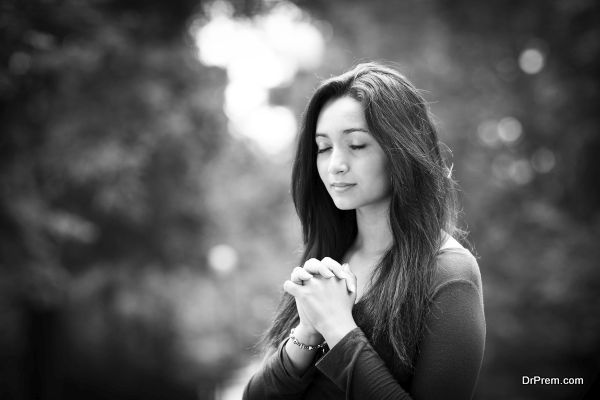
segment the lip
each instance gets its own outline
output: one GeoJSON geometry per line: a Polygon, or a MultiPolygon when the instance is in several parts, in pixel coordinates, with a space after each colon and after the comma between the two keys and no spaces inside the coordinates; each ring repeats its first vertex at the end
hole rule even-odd
{"type": "Polygon", "coordinates": [[[334,182],[330,184],[332,185],[330,186],[335,187],[340,187],[353,186],[354,184],[342,182],[334,182]]]}
{"type": "Polygon", "coordinates": [[[356,184],[347,183],[343,182],[335,182],[329,185],[334,191],[338,192],[342,192],[348,190],[352,187],[356,185],[356,184]]]}

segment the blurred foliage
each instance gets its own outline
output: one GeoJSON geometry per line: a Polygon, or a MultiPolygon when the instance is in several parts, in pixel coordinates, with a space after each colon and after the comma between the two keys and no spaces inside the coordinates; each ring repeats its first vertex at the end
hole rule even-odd
{"type": "MultiPolygon", "coordinates": [[[[191,0],[147,1],[7,0],[0,2],[0,340],[0,399],[212,398],[219,383],[256,353],[251,348],[271,318],[281,283],[299,256],[299,229],[289,197],[290,155],[265,157],[251,142],[229,135],[222,109],[226,72],[201,66],[187,31],[190,23],[203,15],[200,2],[191,0]],[[238,255],[233,272],[218,268],[210,258],[211,248],[223,242],[238,255]]],[[[496,399],[576,398],[585,388],[574,386],[523,386],[521,376],[582,377],[589,383],[599,366],[600,307],[599,292],[600,174],[595,158],[600,148],[597,69],[600,58],[599,6],[593,0],[484,2],[469,1],[314,1],[295,2],[318,19],[328,43],[320,71],[300,74],[291,86],[274,89],[271,100],[292,108],[298,116],[319,77],[326,77],[364,59],[392,60],[428,96],[440,125],[441,139],[451,147],[456,176],[461,183],[464,220],[482,269],[488,331],[486,352],[477,398],[496,399]],[[501,121],[518,121],[523,131],[515,140],[490,140],[485,130],[501,121]],[[537,48],[546,61],[538,74],[525,74],[518,61],[526,48],[537,48]],[[532,169],[540,155],[551,155],[555,161],[549,169],[532,169]]],[[[233,1],[238,17],[268,11],[266,1],[233,1]]]]}

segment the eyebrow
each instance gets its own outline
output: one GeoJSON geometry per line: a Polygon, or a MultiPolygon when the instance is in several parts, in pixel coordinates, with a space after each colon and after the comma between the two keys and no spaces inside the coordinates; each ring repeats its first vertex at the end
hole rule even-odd
{"type": "MultiPolygon", "coordinates": [[[[343,134],[349,134],[355,132],[363,132],[369,134],[371,133],[367,130],[363,128],[349,128],[342,131],[343,134]]],[[[328,137],[328,135],[324,133],[319,133],[317,132],[315,136],[316,137],[328,137]]]]}

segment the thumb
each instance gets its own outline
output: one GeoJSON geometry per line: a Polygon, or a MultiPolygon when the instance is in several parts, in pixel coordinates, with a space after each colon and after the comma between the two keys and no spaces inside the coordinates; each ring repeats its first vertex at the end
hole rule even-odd
{"type": "Polygon", "coordinates": [[[304,287],[295,283],[290,280],[286,280],[283,285],[283,287],[284,291],[291,295],[295,297],[297,297],[301,294],[304,287]]]}
{"type": "Polygon", "coordinates": [[[346,280],[347,284],[348,291],[352,293],[356,293],[357,289],[357,279],[356,275],[352,272],[348,263],[344,263],[342,266],[343,271],[345,272],[348,277],[346,280]]]}

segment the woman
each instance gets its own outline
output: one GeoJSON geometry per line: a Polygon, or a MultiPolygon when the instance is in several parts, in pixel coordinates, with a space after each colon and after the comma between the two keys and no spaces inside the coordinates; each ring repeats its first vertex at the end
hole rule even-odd
{"type": "Polygon", "coordinates": [[[283,287],[286,293],[274,322],[266,336],[267,354],[262,367],[247,384],[244,399],[468,399],[472,397],[484,353],[485,326],[480,273],[474,257],[451,236],[457,234],[454,184],[441,156],[437,135],[426,102],[414,86],[394,69],[368,62],[322,83],[310,100],[306,110],[292,175],[292,196],[303,227],[305,247],[302,267],[296,267],[283,287]]]}

